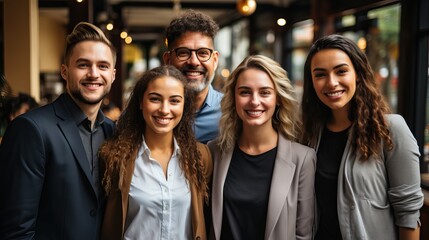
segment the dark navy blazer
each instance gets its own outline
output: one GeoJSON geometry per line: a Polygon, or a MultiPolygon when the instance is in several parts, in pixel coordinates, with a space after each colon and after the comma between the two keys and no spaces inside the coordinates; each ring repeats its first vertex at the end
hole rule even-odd
{"type": "MultiPolygon", "coordinates": [[[[98,200],[84,147],[82,143],[78,128],[66,106],[66,97],[63,93],[55,102],[29,112],[17,118],[8,126],[0,148],[0,239],[78,239],[87,240],[98,239],[104,210],[104,198],[98,200]]],[[[110,137],[113,133],[114,123],[106,118],[102,126],[106,137],[110,137]]]]}

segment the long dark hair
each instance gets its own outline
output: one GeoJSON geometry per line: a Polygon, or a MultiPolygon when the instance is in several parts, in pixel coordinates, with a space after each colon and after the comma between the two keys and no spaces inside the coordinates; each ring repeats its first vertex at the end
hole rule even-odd
{"type": "Polygon", "coordinates": [[[353,41],[341,35],[334,34],[320,38],[312,46],[307,57],[304,68],[304,88],[302,102],[302,115],[304,130],[301,142],[310,146],[315,147],[320,129],[323,128],[331,116],[331,109],[321,102],[316,93],[312,83],[311,66],[311,61],[315,54],[324,49],[337,49],[342,51],[347,54],[351,61],[357,75],[356,90],[355,94],[351,101],[351,106],[349,110],[349,119],[354,123],[350,133],[353,134],[352,143],[353,148],[361,153],[362,160],[366,160],[371,156],[380,154],[381,147],[383,143],[390,149],[392,148],[392,142],[386,120],[384,115],[390,111],[388,106],[376,83],[373,71],[367,58],[364,52],[360,50],[353,41]]]}
{"type": "Polygon", "coordinates": [[[118,122],[116,131],[113,137],[105,142],[101,147],[99,153],[100,158],[105,166],[104,178],[102,182],[107,194],[112,190],[122,189],[123,185],[124,175],[133,173],[125,173],[126,165],[131,164],[135,161],[138,151],[142,144],[146,123],[141,112],[140,105],[149,83],[163,76],[170,76],[182,82],[185,89],[185,101],[183,115],[178,125],[173,129],[173,133],[176,139],[180,149],[180,163],[187,179],[196,185],[199,190],[207,197],[207,180],[204,175],[204,166],[202,162],[201,155],[197,148],[197,142],[192,128],[194,120],[194,93],[186,87],[186,79],[181,72],[174,67],[169,65],[165,65],[147,71],[137,82],[131,94],[128,104],[118,122]]]}

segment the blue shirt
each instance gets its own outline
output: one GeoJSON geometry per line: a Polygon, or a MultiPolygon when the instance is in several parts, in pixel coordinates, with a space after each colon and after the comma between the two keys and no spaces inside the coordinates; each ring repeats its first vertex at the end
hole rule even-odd
{"type": "Polygon", "coordinates": [[[218,130],[220,115],[221,117],[221,107],[220,105],[223,94],[217,91],[210,84],[208,94],[201,108],[196,112],[195,121],[194,131],[196,136],[196,139],[200,142],[204,144],[211,140],[215,139],[218,135],[219,129],[218,130]]]}

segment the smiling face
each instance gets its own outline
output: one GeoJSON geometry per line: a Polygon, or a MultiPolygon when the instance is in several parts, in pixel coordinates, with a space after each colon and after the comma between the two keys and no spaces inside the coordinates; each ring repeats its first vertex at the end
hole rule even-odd
{"type": "Polygon", "coordinates": [[[141,108],[144,119],[146,123],[145,136],[155,134],[173,134],[173,130],[179,123],[183,115],[185,98],[184,95],[184,86],[181,81],[180,81],[175,78],[167,76],[163,76],[151,81],[148,85],[148,87],[144,93],[140,108],[141,108]]]}
{"type": "Polygon", "coordinates": [[[311,61],[311,73],[313,86],[317,95],[320,100],[334,112],[343,112],[347,114],[351,100],[355,94],[356,90],[356,82],[357,76],[353,65],[348,55],[339,49],[326,49],[318,52],[314,55],[311,61]]]}
{"type": "Polygon", "coordinates": [[[272,117],[275,111],[277,100],[274,84],[268,74],[260,70],[250,68],[252,69],[243,70],[238,77],[235,89],[235,104],[237,113],[239,117],[243,122],[243,127],[254,126],[267,126],[272,127],[272,117]]]}
{"type": "MultiPolygon", "coordinates": [[[[181,71],[187,78],[189,87],[196,92],[201,92],[207,88],[214,78],[214,74],[218,64],[218,51],[213,51],[212,55],[208,61],[202,62],[197,58],[195,51],[192,51],[191,56],[188,60],[183,61],[178,59],[174,51],[163,53],[164,63],[173,65],[181,71]]],[[[190,49],[195,49],[206,48],[213,49],[213,41],[210,37],[198,32],[187,32],[171,44],[170,48],[171,50],[183,47],[190,49]]]]}
{"type": "Polygon", "coordinates": [[[84,41],[75,45],[70,56],[68,63],[61,65],[61,75],[67,82],[67,91],[77,104],[81,107],[101,104],[101,100],[109,93],[112,84],[115,78],[115,72],[113,56],[110,48],[105,43],[94,41],[84,41]]]}

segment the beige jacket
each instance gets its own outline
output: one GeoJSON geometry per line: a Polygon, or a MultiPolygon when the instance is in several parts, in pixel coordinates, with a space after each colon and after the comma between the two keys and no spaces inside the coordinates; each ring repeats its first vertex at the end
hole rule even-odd
{"type": "MultiPolygon", "coordinates": [[[[122,191],[118,190],[109,194],[107,200],[104,218],[101,233],[101,239],[106,240],[118,240],[123,239],[124,229],[128,205],[128,196],[135,164],[130,164],[126,166],[126,171],[128,174],[124,178],[124,189],[127,191],[122,191]]],[[[207,239],[206,234],[206,229],[204,217],[204,196],[199,193],[195,184],[191,184],[191,218],[193,234],[193,239],[199,240],[203,240],[207,239]]],[[[198,149],[202,155],[202,158],[206,167],[206,176],[210,179],[212,172],[213,164],[210,152],[206,144],[197,143],[198,149]]]]}

